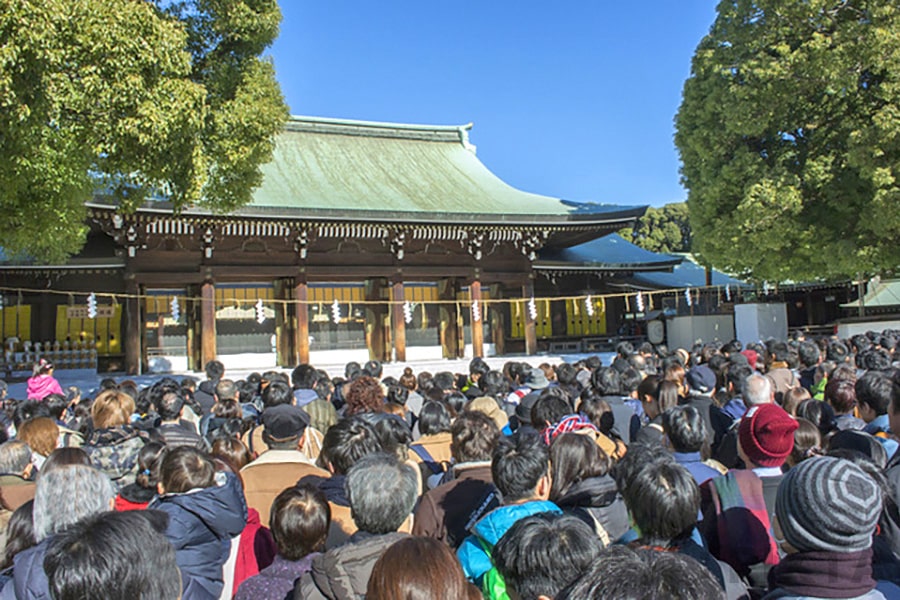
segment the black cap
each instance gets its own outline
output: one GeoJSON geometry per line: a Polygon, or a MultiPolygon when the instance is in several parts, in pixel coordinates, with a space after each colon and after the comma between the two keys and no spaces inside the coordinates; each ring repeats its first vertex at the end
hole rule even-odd
{"type": "Polygon", "coordinates": [[[293,405],[287,404],[268,408],[263,411],[262,420],[267,437],[275,441],[285,441],[302,436],[306,428],[310,423],[310,417],[305,411],[293,405]]]}

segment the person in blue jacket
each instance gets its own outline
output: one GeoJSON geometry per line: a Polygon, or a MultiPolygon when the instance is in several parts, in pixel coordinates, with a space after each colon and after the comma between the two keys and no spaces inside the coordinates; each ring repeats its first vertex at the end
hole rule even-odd
{"type": "Polygon", "coordinates": [[[561,513],[560,509],[548,500],[551,487],[548,449],[537,436],[523,436],[515,440],[501,439],[493,454],[491,467],[493,481],[503,497],[503,505],[490,512],[475,524],[470,535],[464,541],[456,552],[467,578],[480,587],[484,575],[493,567],[490,553],[503,535],[519,520],[538,513],[561,513]]]}
{"type": "Polygon", "coordinates": [[[183,446],[171,450],[164,460],[160,471],[159,496],[151,502],[148,508],[163,511],[169,515],[169,524],[165,534],[176,550],[176,561],[181,572],[184,600],[218,600],[224,587],[223,566],[228,558],[233,538],[240,534],[247,523],[248,511],[240,481],[233,472],[217,472],[216,465],[208,455],[192,447],[183,446]]]}

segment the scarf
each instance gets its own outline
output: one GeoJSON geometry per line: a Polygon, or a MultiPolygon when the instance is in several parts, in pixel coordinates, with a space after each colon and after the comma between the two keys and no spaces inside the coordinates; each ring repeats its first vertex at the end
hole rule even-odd
{"type": "Polygon", "coordinates": [[[778,588],[784,589],[792,593],[822,598],[853,598],[864,595],[876,587],[876,583],[872,576],[872,550],[869,548],[861,551],[846,553],[811,551],[786,555],[769,573],[768,581],[770,591],[778,588]]]}
{"type": "Polygon", "coordinates": [[[545,444],[549,446],[555,438],[564,433],[588,433],[596,435],[599,431],[589,420],[585,415],[579,414],[572,414],[564,417],[557,423],[546,428],[542,433],[542,438],[545,444]]]}
{"type": "Polygon", "coordinates": [[[872,577],[872,549],[868,548],[857,552],[824,552],[819,550],[786,555],[769,573],[769,590],[780,588],[795,594],[820,598],[854,598],[866,594],[875,588],[875,581],[872,577]]]}

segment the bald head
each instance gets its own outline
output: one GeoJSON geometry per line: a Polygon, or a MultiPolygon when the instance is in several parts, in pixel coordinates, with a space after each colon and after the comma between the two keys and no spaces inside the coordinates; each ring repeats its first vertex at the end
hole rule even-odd
{"type": "Polygon", "coordinates": [[[769,378],[763,375],[757,374],[753,374],[746,379],[743,386],[743,399],[748,408],[752,406],[774,402],[774,394],[772,384],[769,378]]]}

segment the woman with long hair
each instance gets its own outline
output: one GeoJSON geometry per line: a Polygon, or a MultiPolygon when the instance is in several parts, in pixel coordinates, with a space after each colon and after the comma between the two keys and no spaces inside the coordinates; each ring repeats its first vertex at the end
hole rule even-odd
{"type": "Polygon", "coordinates": [[[608,473],[612,462],[591,436],[575,433],[564,433],[555,438],[550,446],[551,476],[550,499],[566,513],[578,517],[590,525],[605,543],[613,542],[623,535],[629,528],[627,509],[613,479],[608,473]]]}

